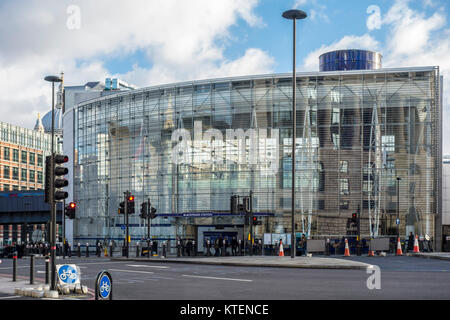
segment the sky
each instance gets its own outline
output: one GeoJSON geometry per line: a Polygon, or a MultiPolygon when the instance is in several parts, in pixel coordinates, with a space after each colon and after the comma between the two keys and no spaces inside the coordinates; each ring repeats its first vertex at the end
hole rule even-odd
{"type": "Polygon", "coordinates": [[[79,85],[91,81],[103,81],[107,77],[116,77],[141,87],[184,81],[243,75],[292,72],[292,22],[281,17],[285,10],[296,8],[306,12],[309,17],[297,23],[297,71],[318,71],[318,55],[331,50],[354,48],[378,51],[383,54],[383,67],[439,66],[444,79],[444,154],[450,154],[450,116],[450,29],[449,22],[450,2],[446,0],[172,0],[134,0],[130,1],[108,0],[0,0],[0,120],[33,129],[38,113],[44,114],[51,109],[51,85],[42,79],[46,76],[65,72],[65,85],[79,85]]]}

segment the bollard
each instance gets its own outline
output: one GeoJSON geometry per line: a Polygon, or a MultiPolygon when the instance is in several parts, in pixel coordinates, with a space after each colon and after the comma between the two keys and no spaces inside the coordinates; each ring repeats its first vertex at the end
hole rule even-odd
{"type": "Polygon", "coordinates": [[[259,239],[259,245],[260,255],[263,255],[263,250],[262,241],[263,240],[259,239]]]}
{"type": "Polygon", "coordinates": [[[97,257],[100,257],[101,253],[100,243],[97,243],[97,246],[96,251],[97,257]]]}
{"type": "Polygon", "coordinates": [[[181,253],[181,246],[179,238],[177,241],[177,257],[180,257],[181,253]]]}
{"type": "Polygon", "coordinates": [[[326,243],[326,255],[329,256],[330,256],[330,248],[331,250],[330,245],[330,240],[331,239],[327,238],[326,243]]]}
{"type": "Polygon", "coordinates": [[[240,238],[238,241],[238,255],[241,256],[242,254],[242,244],[240,238]]]}
{"type": "Polygon", "coordinates": [[[225,256],[226,254],[226,241],[224,238],[222,242],[222,246],[221,250],[222,256],[225,256]]]}
{"type": "Polygon", "coordinates": [[[89,257],[89,243],[86,243],[86,257],[89,257]]]}
{"type": "Polygon", "coordinates": [[[153,241],[151,241],[149,242],[148,253],[148,258],[150,258],[153,254],[153,241]]]}
{"type": "Polygon", "coordinates": [[[35,255],[31,255],[30,264],[30,284],[33,285],[34,283],[34,271],[35,259],[35,255]]]}
{"type": "Polygon", "coordinates": [[[113,257],[113,247],[114,246],[110,245],[110,257],[113,257]]]}
{"type": "Polygon", "coordinates": [[[139,257],[140,248],[140,244],[139,241],[136,245],[136,257],[139,257]]]}
{"type": "Polygon", "coordinates": [[[72,256],[71,247],[70,243],[68,243],[68,256],[71,257],[72,256]]]}
{"type": "Polygon", "coordinates": [[[13,257],[13,280],[11,281],[16,282],[17,278],[17,251],[15,251],[13,257]]]}
{"type": "Polygon", "coordinates": [[[162,245],[163,249],[162,256],[164,258],[166,258],[166,242],[164,241],[162,245]]]}
{"type": "Polygon", "coordinates": [[[45,259],[45,284],[49,284],[50,265],[50,260],[48,256],[45,259]]]}
{"type": "Polygon", "coordinates": [[[195,242],[195,240],[193,240],[192,243],[193,250],[194,252],[194,256],[197,256],[197,250],[195,242]]]}
{"type": "Polygon", "coordinates": [[[78,257],[81,257],[81,246],[79,242],[77,246],[77,251],[78,257]]]}

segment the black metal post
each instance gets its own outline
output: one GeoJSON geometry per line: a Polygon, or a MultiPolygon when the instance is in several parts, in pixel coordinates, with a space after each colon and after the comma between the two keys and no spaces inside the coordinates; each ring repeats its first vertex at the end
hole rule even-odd
{"type": "Polygon", "coordinates": [[[49,265],[50,261],[48,257],[46,257],[45,260],[45,284],[49,284],[49,265]]]}
{"type": "Polygon", "coordinates": [[[399,177],[397,177],[397,210],[397,218],[396,222],[397,226],[397,240],[400,236],[400,232],[399,227],[400,225],[399,220],[400,222],[399,213],[400,200],[399,193],[399,185],[401,178],[399,177]]]}
{"type": "Polygon", "coordinates": [[[35,271],[34,273],[35,259],[35,255],[33,255],[35,254],[31,255],[30,260],[30,284],[33,285],[34,283],[34,275],[35,271]]]}
{"type": "Polygon", "coordinates": [[[11,281],[16,282],[17,278],[17,254],[18,254],[16,250],[13,255],[13,280],[11,281]]]}
{"type": "Polygon", "coordinates": [[[125,215],[126,233],[126,237],[125,241],[126,243],[125,247],[126,253],[126,257],[129,258],[129,229],[128,204],[129,191],[126,191],[125,194],[125,215]]]}

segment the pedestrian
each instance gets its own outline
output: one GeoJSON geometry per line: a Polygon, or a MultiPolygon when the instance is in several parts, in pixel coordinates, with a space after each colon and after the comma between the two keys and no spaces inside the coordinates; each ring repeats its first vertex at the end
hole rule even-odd
{"type": "Polygon", "coordinates": [[[237,242],[236,237],[233,237],[231,245],[232,247],[232,255],[235,256],[236,256],[236,254],[237,242]]]}
{"type": "Polygon", "coordinates": [[[302,234],[302,238],[301,239],[300,244],[302,251],[302,253],[305,257],[307,254],[307,240],[304,234],[302,234]]]}
{"type": "Polygon", "coordinates": [[[408,245],[407,249],[408,251],[412,251],[413,250],[414,236],[412,232],[410,232],[408,239],[408,245]]]}
{"type": "Polygon", "coordinates": [[[186,245],[186,250],[187,256],[190,256],[192,245],[191,241],[192,240],[188,239],[186,245]]]}
{"type": "Polygon", "coordinates": [[[219,238],[216,238],[214,242],[215,256],[219,256],[219,238]]]}

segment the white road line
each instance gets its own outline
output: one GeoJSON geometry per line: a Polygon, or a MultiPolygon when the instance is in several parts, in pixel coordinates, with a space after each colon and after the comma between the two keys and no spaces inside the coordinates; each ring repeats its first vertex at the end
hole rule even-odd
{"type": "Polygon", "coordinates": [[[0,301],[2,299],[10,299],[22,297],[23,296],[9,296],[7,297],[0,297],[0,301]]]}
{"type": "Polygon", "coordinates": [[[206,279],[219,280],[239,281],[246,282],[251,282],[254,280],[242,279],[227,278],[213,277],[205,276],[187,275],[182,275],[183,277],[200,278],[206,279]]]}
{"type": "Polygon", "coordinates": [[[170,267],[164,266],[160,266],[144,265],[128,265],[126,266],[133,267],[139,267],[154,268],[164,269],[168,269],[170,267]]]}
{"type": "Polygon", "coordinates": [[[144,271],[133,270],[129,270],[113,269],[107,269],[110,271],[123,272],[136,273],[153,274],[154,274],[154,272],[144,271]]]}

